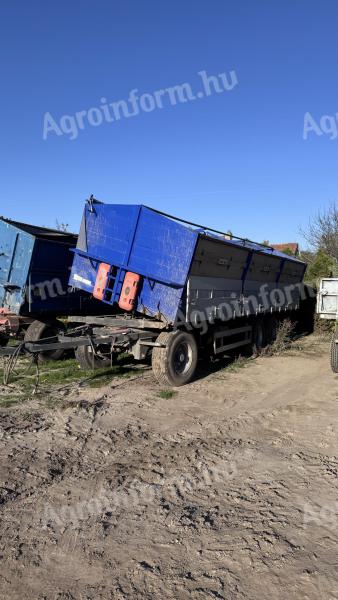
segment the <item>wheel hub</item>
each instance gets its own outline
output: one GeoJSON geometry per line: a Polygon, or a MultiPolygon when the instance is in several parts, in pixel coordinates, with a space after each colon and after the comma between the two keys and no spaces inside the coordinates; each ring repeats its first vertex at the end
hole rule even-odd
{"type": "Polygon", "coordinates": [[[177,347],[174,357],[174,366],[176,374],[184,374],[190,367],[192,358],[191,355],[191,351],[189,347],[186,343],[182,343],[177,347]]]}

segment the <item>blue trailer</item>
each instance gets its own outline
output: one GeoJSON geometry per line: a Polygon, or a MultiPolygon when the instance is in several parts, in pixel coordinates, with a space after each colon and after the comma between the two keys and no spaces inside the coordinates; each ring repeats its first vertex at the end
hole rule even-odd
{"type": "MultiPolygon", "coordinates": [[[[14,221],[1,217],[0,222],[0,343],[3,347],[11,337],[24,336],[26,340],[33,341],[56,335],[65,326],[56,318],[88,310],[90,298],[82,292],[71,292],[69,286],[69,275],[72,263],[72,256],[70,249],[76,246],[78,236],[70,233],[31,225],[14,221]]],[[[47,358],[57,358],[62,355],[60,349],[49,354],[47,358]]]]}
{"type": "MultiPolygon", "coordinates": [[[[175,218],[143,205],[104,204],[91,197],[86,205],[76,248],[72,248],[73,258],[69,283],[72,287],[98,300],[108,313],[119,313],[96,316],[85,315],[70,317],[68,321],[77,323],[76,332],[61,333],[57,344],[48,344],[48,350],[56,350],[61,346],[75,348],[78,361],[83,368],[109,366],[119,352],[130,352],[137,361],[151,356],[153,370],[157,379],[167,385],[183,385],[193,378],[199,357],[220,355],[252,344],[257,350],[273,340],[280,319],[298,313],[303,292],[302,282],[306,266],[300,259],[278,252],[272,248],[175,218]]],[[[25,351],[38,352],[47,348],[44,343],[32,344],[26,343],[25,351]]]]}
{"type": "MultiPolygon", "coordinates": [[[[265,246],[184,221],[142,205],[104,204],[91,198],[85,208],[70,277],[71,285],[96,297],[108,306],[116,306],[127,312],[127,317],[99,318],[94,321],[83,318],[83,323],[95,328],[95,333],[111,336],[113,342],[107,350],[109,355],[121,349],[130,351],[136,359],[142,359],[151,352],[153,369],[157,378],[168,384],[179,385],[189,382],[194,373],[199,355],[204,351],[216,355],[254,342],[258,348],[272,340],[280,318],[299,309],[302,292],[302,283],[306,265],[300,260],[265,246]]],[[[80,365],[87,367],[92,364],[100,367],[100,354],[92,344],[78,346],[77,354],[80,365]]]]}

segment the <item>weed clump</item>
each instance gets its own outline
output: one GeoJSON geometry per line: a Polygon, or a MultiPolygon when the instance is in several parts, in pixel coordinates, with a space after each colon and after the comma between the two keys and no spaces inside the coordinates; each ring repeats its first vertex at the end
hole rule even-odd
{"type": "Polygon", "coordinates": [[[274,341],[265,348],[263,349],[262,354],[270,356],[274,355],[278,355],[290,349],[295,328],[295,324],[289,319],[284,319],[278,324],[274,341]]]}

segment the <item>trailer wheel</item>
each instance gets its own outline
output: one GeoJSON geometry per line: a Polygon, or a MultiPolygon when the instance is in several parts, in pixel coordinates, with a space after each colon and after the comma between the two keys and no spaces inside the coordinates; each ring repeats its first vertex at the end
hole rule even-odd
{"type": "MultiPolygon", "coordinates": [[[[36,320],[30,324],[25,333],[24,342],[35,342],[49,338],[57,338],[58,334],[65,328],[62,322],[58,321],[50,322],[43,322],[36,320]]],[[[64,354],[63,348],[58,350],[54,350],[42,352],[39,353],[39,361],[43,362],[60,360],[64,354]]]]}
{"type": "Polygon", "coordinates": [[[8,344],[9,340],[9,337],[6,336],[2,334],[0,334],[0,347],[4,347],[8,344]]]}
{"type": "Polygon", "coordinates": [[[266,329],[264,321],[262,318],[257,318],[253,325],[252,346],[254,355],[258,355],[266,344],[266,329]]]}
{"type": "Polygon", "coordinates": [[[198,351],[195,339],[192,335],[181,331],[174,332],[162,332],[158,337],[156,341],[166,347],[154,347],[152,354],[152,366],[153,372],[157,380],[161,383],[172,386],[180,386],[190,382],[194,375],[197,366],[198,356],[198,351]]]}
{"type": "Polygon", "coordinates": [[[334,373],[338,373],[338,329],[334,334],[332,339],[331,346],[331,366],[332,370],[334,373]]]}
{"type": "Polygon", "coordinates": [[[271,317],[267,317],[266,326],[266,331],[265,342],[266,344],[270,344],[274,342],[276,340],[278,328],[278,321],[275,316],[269,316],[271,317]]]}
{"type": "Polygon", "coordinates": [[[107,368],[111,366],[111,361],[110,357],[106,357],[99,354],[95,354],[91,345],[87,345],[83,346],[80,346],[75,349],[75,355],[78,362],[82,370],[94,370],[103,368],[107,368]]]}

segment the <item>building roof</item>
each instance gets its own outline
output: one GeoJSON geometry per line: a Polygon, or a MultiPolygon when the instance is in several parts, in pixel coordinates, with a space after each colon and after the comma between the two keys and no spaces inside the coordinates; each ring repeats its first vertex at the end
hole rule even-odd
{"type": "Polygon", "coordinates": [[[295,242],[289,242],[291,243],[272,244],[272,247],[276,250],[280,251],[281,252],[285,252],[286,250],[290,250],[296,257],[299,253],[299,244],[295,242]]]}

